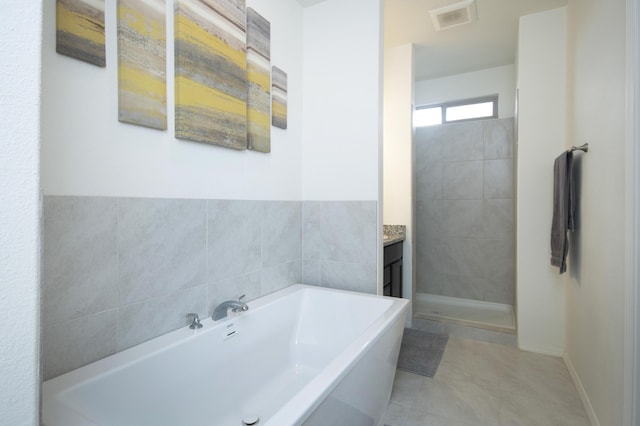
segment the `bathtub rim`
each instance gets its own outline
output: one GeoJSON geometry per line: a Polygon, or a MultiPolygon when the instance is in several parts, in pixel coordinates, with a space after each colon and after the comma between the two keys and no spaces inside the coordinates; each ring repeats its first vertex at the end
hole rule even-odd
{"type": "MultiPolygon", "coordinates": [[[[255,312],[262,307],[291,294],[306,290],[347,294],[370,298],[385,298],[392,302],[354,341],[349,344],[324,368],[290,400],[276,411],[272,417],[265,422],[264,426],[289,423],[274,423],[273,418],[279,422],[294,418],[294,421],[307,418],[331,392],[356,363],[390,326],[394,319],[406,312],[409,300],[302,284],[295,284],[248,302],[251,312],[255,312]]],[[[64,402],[64,395],[85,384],[96,381],[105,376],[126,368],[145,359],[183,344],[191,339],[219,331],[228,322],[234,320],[234,317],[215,322],[209,317],[202,320],[203,328],[199,330],[191,330],[186,326],[144,342],[43,382],[42,387],[42,421],[44,426],[49,426],[46,421],[52,420],[56,424],[67,424],[75,426],[100,426],[64,402]]]]}

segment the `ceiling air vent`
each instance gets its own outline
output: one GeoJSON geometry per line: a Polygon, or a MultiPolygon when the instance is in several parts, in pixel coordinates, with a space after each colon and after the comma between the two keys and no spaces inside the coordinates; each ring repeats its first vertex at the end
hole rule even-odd
{"type": "Polygon", "coordinates": [[[429,11],[432,20],[436,31],[471,23],[477,20],[477,10],[475,0],[465,0],[454,4],[429,11]]]}

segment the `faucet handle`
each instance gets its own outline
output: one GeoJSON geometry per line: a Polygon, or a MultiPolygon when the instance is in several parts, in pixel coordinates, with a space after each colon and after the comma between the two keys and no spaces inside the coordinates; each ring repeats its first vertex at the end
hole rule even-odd
{"type": "Polygon", "coordinates": [[[199,316],[198,314],[194,313],[188,313],[190,314],[186,314],[187,318],[191,318],[191,322],[189,326],[189,328],[194,330],[202,328],[203,326],[200,321],[199,316]]]}
{"type": "Polygon", "coordinates": [[[232,312],[236,312],[247,311],[249,308],[247,304],[243,302],[240,301],[245,297],[244,293],[243,295],[239,296],[237,300],[237,301],[241,303],[241,306],[237,306],[232,308],[232,312]]]}

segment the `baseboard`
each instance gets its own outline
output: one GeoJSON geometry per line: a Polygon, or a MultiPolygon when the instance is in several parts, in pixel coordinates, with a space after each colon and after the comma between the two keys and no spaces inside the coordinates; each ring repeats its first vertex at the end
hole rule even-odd
{"type": "Polygon", "coordinates": [[[588,417],[592,426],[601,426],[598,420],[592,405],[581,381],[579,376],[566,352],[562,357],[568,370],[577,389],[588,417]]]}
{"type": "Polygon", "coordinates": [[[555,348],[542,347],[538,346],[529,345],[518,342],[518,347],[520,350],[537,353],[539,354],[562,358],[564,354],[563,350],[555,348]]]}

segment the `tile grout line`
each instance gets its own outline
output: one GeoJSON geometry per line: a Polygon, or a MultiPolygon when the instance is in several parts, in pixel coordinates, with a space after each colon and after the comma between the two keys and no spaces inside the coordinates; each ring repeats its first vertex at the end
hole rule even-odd
{"type": "Polygon", "coordinates": [[[264,288],[264,233],[265,211],[265,205],[266,201],[262,200],[263,201],[259,201],[260,205],[260,296],[265,295],[264,288]]]}

